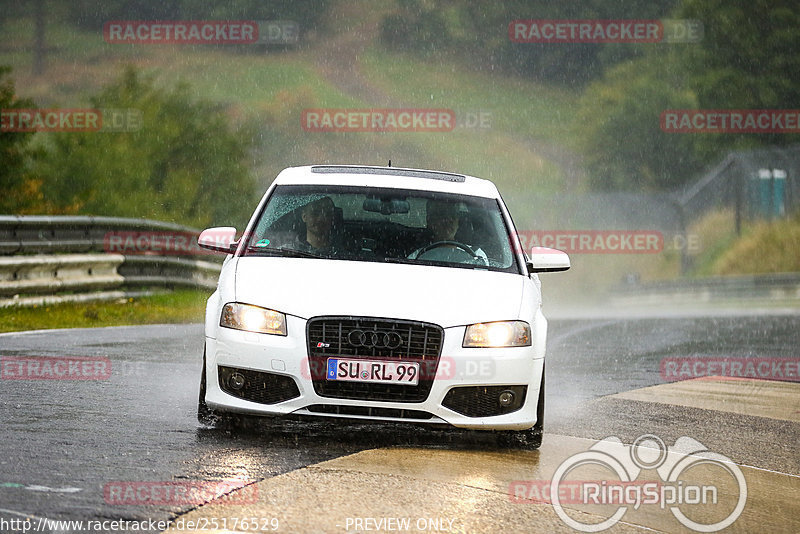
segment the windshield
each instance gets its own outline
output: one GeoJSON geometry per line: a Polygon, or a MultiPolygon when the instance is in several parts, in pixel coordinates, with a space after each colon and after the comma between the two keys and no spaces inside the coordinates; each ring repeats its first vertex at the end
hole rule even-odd
{"type": "Polygon", "coordinates": [[[277,186],[263,210],[245,247],[243,255],[283,255],[359,261],[389,262],[518,272],[509,237],[509,233],[496,199],[415,190],[337,186],[304,186],[277,186]]]}

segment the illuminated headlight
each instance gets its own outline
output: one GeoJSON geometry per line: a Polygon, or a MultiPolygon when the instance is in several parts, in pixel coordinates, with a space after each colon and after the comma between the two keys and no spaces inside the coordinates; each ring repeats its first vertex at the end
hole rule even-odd
{"type": "Polygon", "coordinates": [[[531,346],[531,334],[530,325],[523,321],[504,321],[502,322],[481,323],[470,325],[466,328],[464,339],[462,346],[466,348],[473,347],[506,347],[531,346]]]}
{"type": "Polygon", "coordinates": [[[238,303],[228,303],[223,307],[220,322],[220,326],[240,330],[262,333],[286,336],[287,335],[285,314],[272,310],[250,305],[238,303]]]}

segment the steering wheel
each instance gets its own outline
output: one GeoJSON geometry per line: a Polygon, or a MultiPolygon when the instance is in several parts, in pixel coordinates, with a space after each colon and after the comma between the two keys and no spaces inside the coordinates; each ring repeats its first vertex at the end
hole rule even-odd
{"type": "Polygon", "coordinates": [[[460,242],[449,240],[444,240],[432,243],[422,248],[417,255],[418,258],[423,256],[427,252],[436,248],[448,246],[457,248],[469,254],[472,259],[479,259],[485,264],[487,264],[485,260],[477,254],[475,250],[468,245],[460,242]]]}

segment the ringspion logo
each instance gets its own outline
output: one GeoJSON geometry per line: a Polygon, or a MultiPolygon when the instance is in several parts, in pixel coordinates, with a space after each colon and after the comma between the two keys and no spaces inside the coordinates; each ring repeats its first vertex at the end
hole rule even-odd
{"type": "MultiPolygon", "coordinates": [[[[555,512],[564,523],[579,532],[599,532],[610,528],[620,521],[629,510],[654,505],[663,510],[668,510],[681,525],[697,532],[716,532],[732,525],[742,513],[747,500],[747,484],[741,469],[730,458],[710,450],[700,442],[685,436],[678,438],[673,446],[667,446],[660,437],[650,434],[640,436],[630,445],[625,445],[618,437],[610,436],[594,444],[587,450],[573,455],[560,464],[553,475],[548,496],[555,512]],[[607,473],[602,479],[582,482],[578,492],[564,493],[562,486],[574,487],[574,474],[600,471],[607,473]],[[576,500],[581,506],[598,505],[597,514],[607,519],[597,522],[593,515],[567,513],[564,504],[575,504],[576,500]],[[658,474],[660,481],[639,481],[643,471],[654,471],[658,474]],[[726,481],[734,482],[729,486],[737,488],[734,493],[721,489],[726,481]]],[[[513,487],[509,489],[524,495],[524,491],[513,487]]]]}

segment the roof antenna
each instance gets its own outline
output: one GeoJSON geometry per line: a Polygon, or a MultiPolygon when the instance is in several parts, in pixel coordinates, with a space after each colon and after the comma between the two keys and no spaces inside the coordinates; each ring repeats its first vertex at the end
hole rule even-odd
{"type": "Polygon", "coordinates": [[[388,166],[389,167],[393,166],[391,164],[391,159],[389,159],[388,166]]]}

